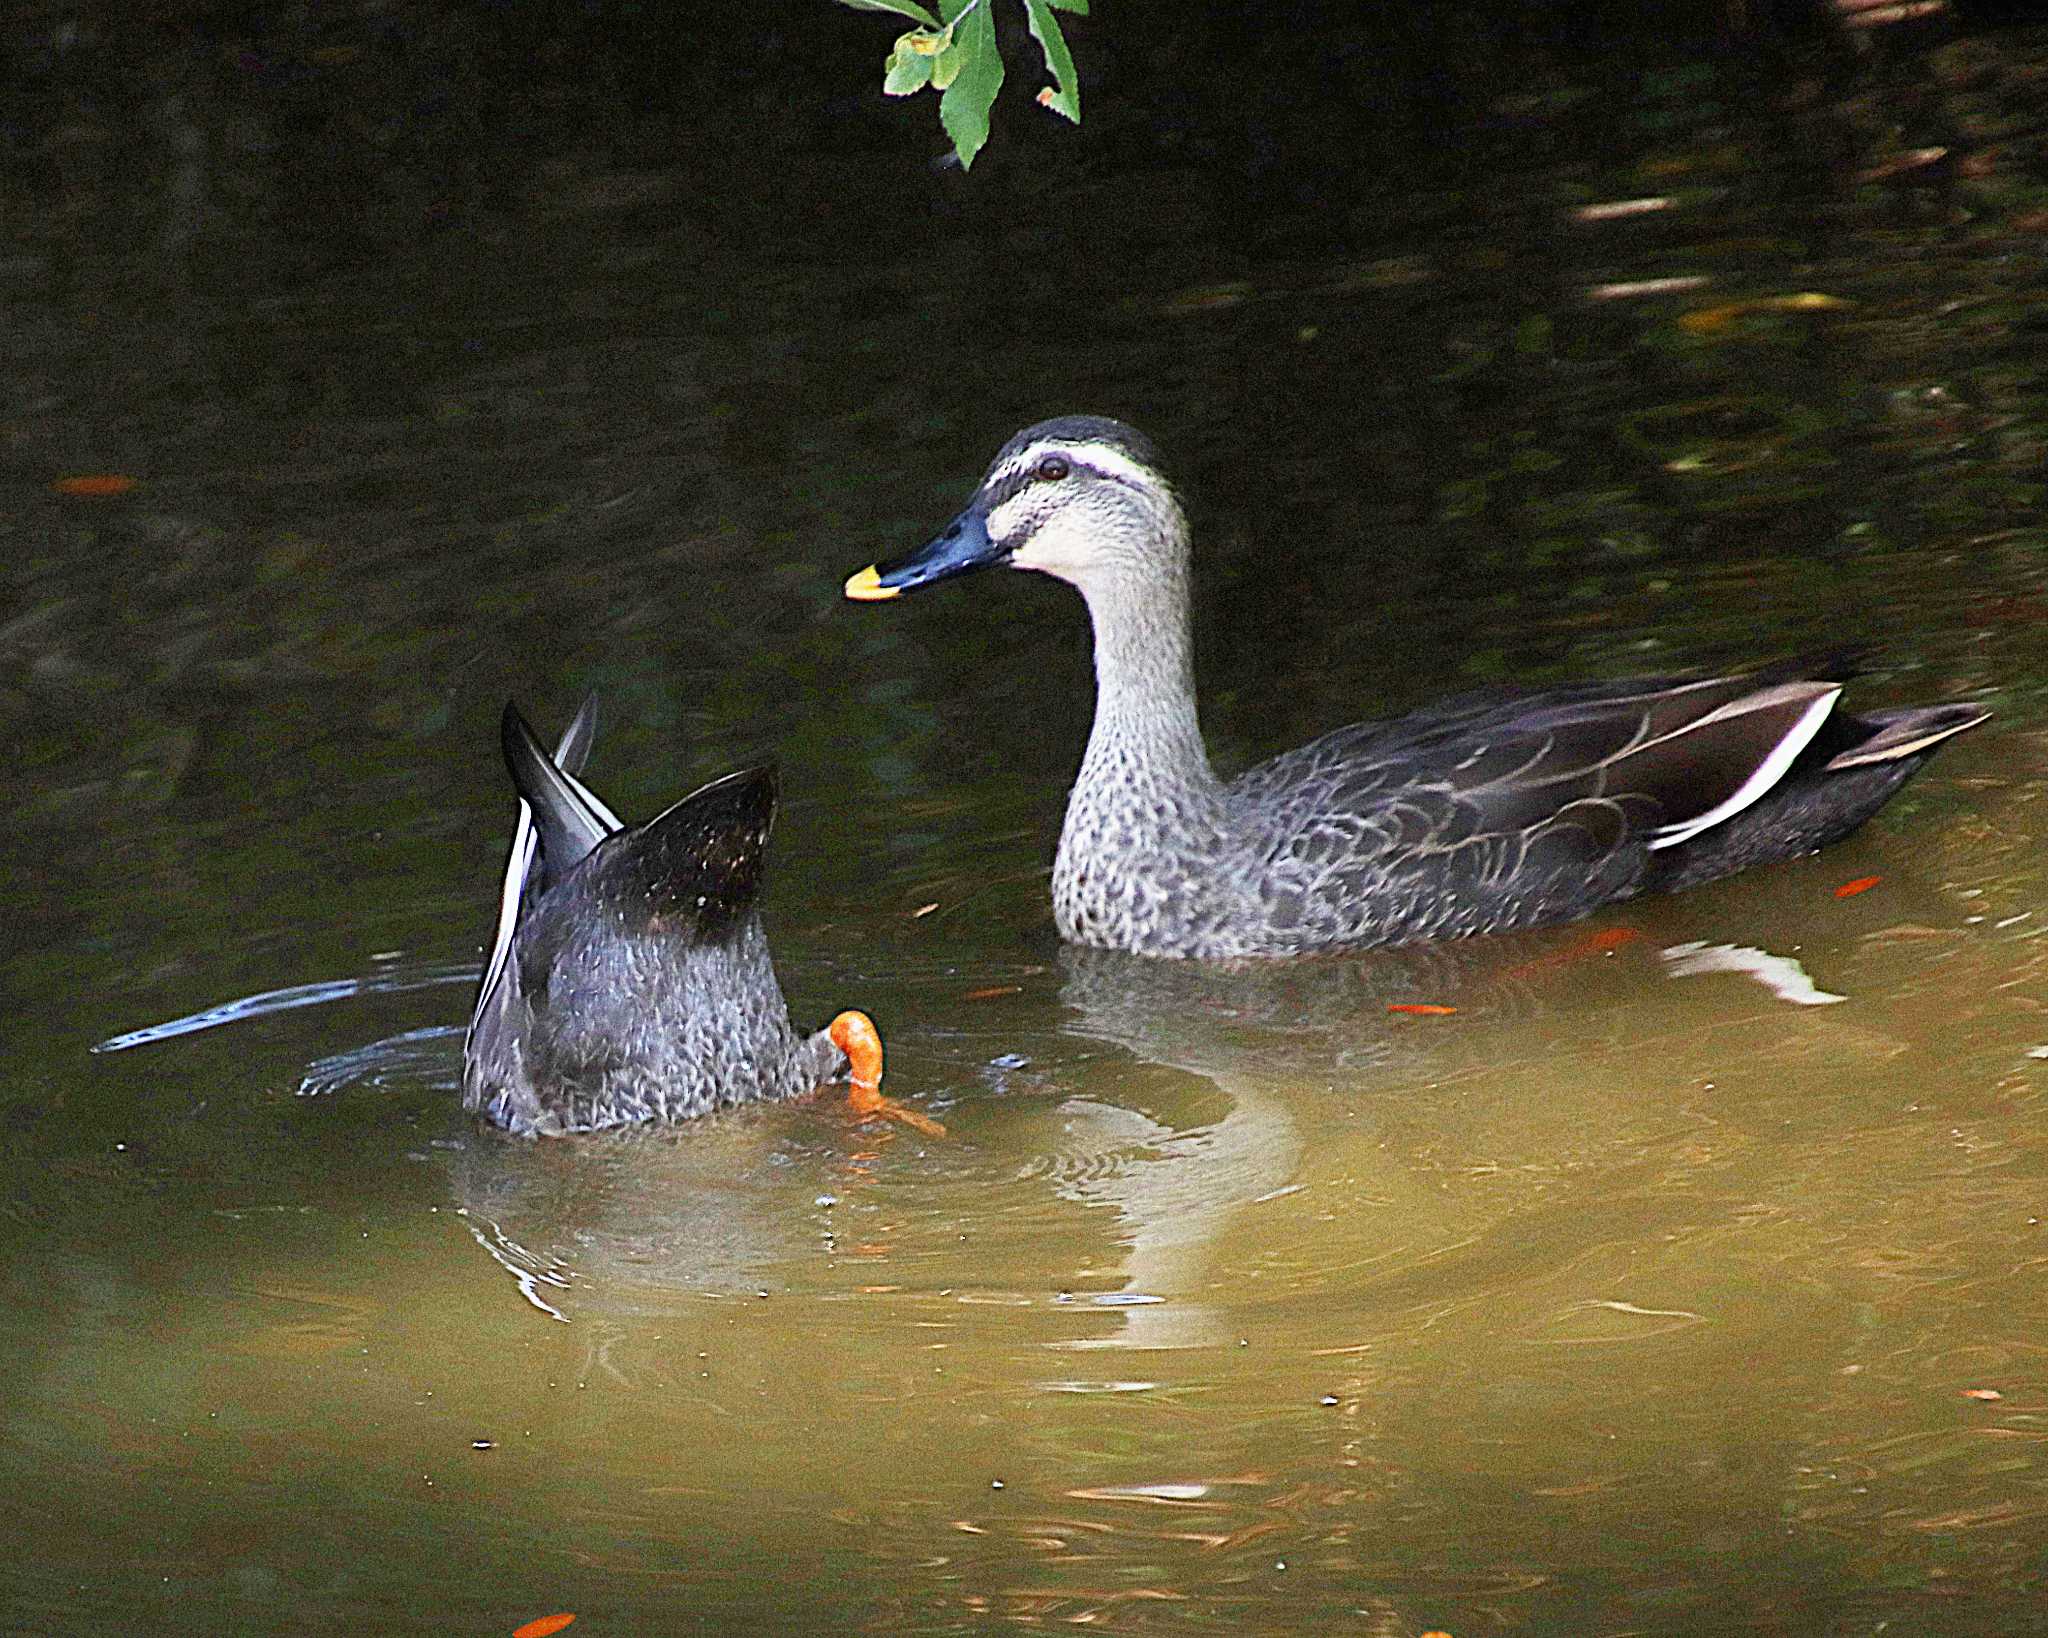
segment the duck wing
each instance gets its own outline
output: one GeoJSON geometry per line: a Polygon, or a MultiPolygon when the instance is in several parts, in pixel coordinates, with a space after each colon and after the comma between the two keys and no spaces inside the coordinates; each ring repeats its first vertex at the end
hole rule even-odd
{"type": "Polygon", "coordinates": [[[1493,930],[1579,913],[1635,890],[1651,851],[1674,846],[1748,808],[1780,781],[1835,706],[1841,684],[1761,675],[1691,681],[1650,680],[1580,686],[1532,696],[1485,690],[1398,720],[1344,728],[1248,772],[1230,787],[1231,798],[1276,836],[1266,862],[1268,907],[1279,925],[1319,942],[1383,942],[1493,930]]]}

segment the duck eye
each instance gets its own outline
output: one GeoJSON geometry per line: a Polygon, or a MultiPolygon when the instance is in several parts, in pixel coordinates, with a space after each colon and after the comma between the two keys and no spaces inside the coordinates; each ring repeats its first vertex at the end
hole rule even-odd
{"type": "Polygon", "coordinates": [[[1071,463],[1066,457],[1054,454],[1043,457],[1037,464],[1034,470],[1035,478],[1042,481],[1053,482],[1062,480],[1069,476],[1071,471],[1071,463]]]}

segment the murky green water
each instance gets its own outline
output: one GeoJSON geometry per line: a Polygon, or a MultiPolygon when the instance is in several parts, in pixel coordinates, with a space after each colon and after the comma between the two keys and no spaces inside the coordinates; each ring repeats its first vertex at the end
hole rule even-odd
{"type": "Polygon", "coordinates": [[[9,1630],[497,1632],[560,1609],[591,1633],[1099,1627],[1113,1632],[2020,1633],[2048,1617],[2048,1124],[2044,1124],[2044,446],[2041,37],[2015,33],[1818,82],[1695,73],[1504,106],[1334,231],[1240,233],[1192,172],[1135,172],[849,236],[748,256],[646,215],[512,216],[324,277],[137,292],[114,265],[49,251],[9,263],[0,645],[6,1028],[0,1043],[0,1399],[9,1630]],[[989,577],[876,611],[837,600],[846,571],[924,537],[1015,425],[1069,407],[1128,414],[1175,458],[1195,509],[1206,726],[1229,764],[1472,682],[1705,666],[1844,641],[1876,645],[1866,702],[1984,696],[1999,713],[1834,853],[1544,936],[1240,975],[1060,951],[1044,875],[1090,706],[1085,623],[1068,593],[1027,576],[989,577]],[[508,694],[554,722],[594,687],[607,715],[591,778],[628,815],[761,752],[784,768],[770,928],[799,1022],[857,1003],[884,1026],[894,1094],[946,1122],[945,1140],[853,1125],[829,1104],[750,1111],[668,1136],[526,1146],[477,1131],[456,1108],[460,1030],[509,819],[493,724],[508,694]],[[94,1056],[92,1043],[219,1003],[331,980],[345,993],[94,1056]],[[1834,1004],[1798,1005],[1742,969],[1684,974],[1665,950],[1694,942],[1791,959],[1834,1004]],[[141,481],[110,500],[53,493],[54,478],[112,471],[141,481]],[[1936,131],[1950,160],[1865,180],[1936,131]],[[1668,208],[1586,222],[1585,206],[1648,197],[1668,208]],[[1752,305],[1811,291],[1847,306],[1752,305]]]}

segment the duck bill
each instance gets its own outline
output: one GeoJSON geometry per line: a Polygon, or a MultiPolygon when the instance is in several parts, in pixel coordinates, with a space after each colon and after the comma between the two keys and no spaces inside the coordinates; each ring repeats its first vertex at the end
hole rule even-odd
{"type": "Polygon", "coordinates": [[[846,581],[843,594],[851,600],[884,601],[937,582],[1006,560],[1010,552],[990,539],[984,515],[973,506],[954,519],[942,532],[920,549],[890,563],[864,568],[846,581]]]}

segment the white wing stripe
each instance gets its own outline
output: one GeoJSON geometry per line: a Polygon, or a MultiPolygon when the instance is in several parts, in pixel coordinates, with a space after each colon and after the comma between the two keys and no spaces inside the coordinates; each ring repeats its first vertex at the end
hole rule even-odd
{"type": "MultiPolygon", "coordinates": [[[[531,806],[521,797],[501,891],[500,906],[492,948],[470,1024],[471,1033],[502,976],[516,928],[521,898],[539,846],[531,806]]],[[[557,772],[602,823],[608,835],[625,828],[611,810],[581,781],[558,765],[557,772]]],[[[574,722],[558,743],[555,754],[557,759],[564,755],[575,729],[574,722]]]]}
{"type": "Polygon", "coordinates": [[[472,1031],[501,980],[516,926],[522,892],[537,849],[537,840],[529,804],[522,797],[518,804],[518,815],[501,891],[500,909],[492,949],[471,1021],[472,1031]]]}
{"type": "Polygon", "coordinates": [[[1836,686],[1817,696],[1791,728],[1733,795],[1700,815],[1659,829],[1648,842],[1648,848],[1655,850],[1679,844],[1751,806],[1776,785],[1817,732],[1842,691],[1836,686]]]}
{"type": "Polygon", "coordinates": [[[599,821],[605,834],[612,835],[625,828],[622,823],[601,799],[573,774],[558,765],[557,770],[563,779],[577,796],[584,802],[599,821]]]}

